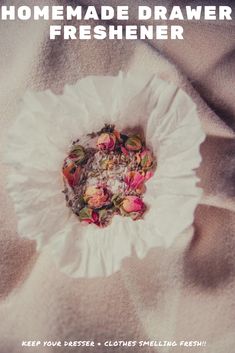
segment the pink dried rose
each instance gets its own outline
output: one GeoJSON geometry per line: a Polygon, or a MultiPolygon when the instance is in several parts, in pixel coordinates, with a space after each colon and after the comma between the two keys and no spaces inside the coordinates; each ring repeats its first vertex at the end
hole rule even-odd
{"type": "Polygon", "coordinates": [[[84,208],[80,210],[79,214],[79,218],[81,222],[85,222],[89,224],[93,223],[98,225],[99,223],[99,216],[97,212],[96,212],[92,209],[88,207],[84,207],[84,208]]]}
{"type": "Polygon", "coordinates": [[[97,147],[101,150],[108,150],[112,151],[114,149],[116,142],[116,138],[115,134],[106,132],[108,133],[102,133],[98,138],[97,143],[97,147]]]}
{"type": "Polygon", "coordinates": [[[134,220],[136,220],[140,218],[143,214],[145,210],[145,205],[141,198],[140,198],[136,196],[126,196],[123,200],[121,206],[121,211],[124,215],[128,215],[129,216],[134,220]]]}
{"type": "Polygon", "coordinates": [[[106,189],[100,186],[90,186],[86,188],[84,195],[84,201],[92,208],[99,208],[105,205],[106,204],[109,197],[109,195],[106,189]]]}
{"type": "Polygon", "coordinates": [[[142,189],[144,183],[146,179],[145,180],[145,176],[144,176],[137,171],[131,171],[125,176],[124,181],[127,185],[129,189],[132,189],[137,191],[142,189]]]}
{"type": "Polygon", "coordinates": [[[150,150],[146,149],[142,151],[140,155],[140,162],[141,166],[145,169],[148,169],[152,167],[154,159],[152,154],[150,150]]]}
{"type": "Polygon", "coordinates": [[[142,144],[141,139],[137,136],[133,136],[128,138],[125,144],[126,149],[130,151],[138,151],[142,148],[142,144]]]}
{"type": "Polygon", "coordinates": [[[63,167],[63,174],[68,183],[71,187],[75,187],[78,183],[80,179],[81,173],[81,167],[76,165],[72,159],[68,157],[68,158],[65,159],[63,167]]]}

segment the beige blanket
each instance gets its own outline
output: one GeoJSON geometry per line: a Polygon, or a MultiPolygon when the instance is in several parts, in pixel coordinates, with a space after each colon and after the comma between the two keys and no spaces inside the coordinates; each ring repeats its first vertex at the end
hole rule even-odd
{"type": "MultiPolygon", "coordinates": [[[[169,250],[155,249],[141,262],[134,257],[124,261],[121,271],[108,278],[92,280],[75,280],[67,277],[56,269],[49,253],[36,254],[34,242],[19,238],[17,234],[13,206],[4,186],[6,174],[5,167],[1,166],[0,217],[0,353],[21,353],[27,351],[21,347],[21,340],[117,340],[142,340],[146,339],[177,340],[202,340],[207,342],[204,347],[197,348],[103,348],[94,352],[167,352],[234,353],[234,335],[235,321],[234,317],[235,261],[235,134],[235,29],[234,22],[227,24],[195,23],[185,24],[185,40],[181,42],[155,42],[147,43],[136,41],[78,41],[48,40],[48,22],[0,22],[0,79],[1,89],[0,93],[1,157],[6,134],[19,108],[19,101],[27,88],[41,89],[50,88],[57,92],[61,92],[65,83],[72,83],[89,74],[117,74],[119,70],[146,71],[157,73],[160,77],[175,82],[186,90],[197,103],[200,119],[208,136],[201,148],[203,162],[198,172],[204,192],[204,197],[195,214],[195,234],[193,239],[185,238],[169,250]]],[[[64,348],[26,348],[28,352],[68,352],[64,348]]],[[[69,352],[89,352],[93,349],[69,348],[69,352]]],[[[135,22],[134,5],[142,2],[131,0],[133,15],[131,22],[135,22]]],[[[101,3],[120,3],[114,0],[101,3]]],[[[34,4],[28,0],[23,4],[34,4]]],[[[41,1],[41,6],[49,2],[41,1]]],[[[22,4],[20,0],[13,5],[22,4]]]]}

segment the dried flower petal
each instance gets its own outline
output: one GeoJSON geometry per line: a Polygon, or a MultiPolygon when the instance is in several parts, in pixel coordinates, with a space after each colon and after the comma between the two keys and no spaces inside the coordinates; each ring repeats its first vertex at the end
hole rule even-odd
{"type": "Polygon", "coordinates": [[[153,175],[153,171],[147,171],[145,175],[145,180],[148,181],[153,175]]]}
{"type": "Polygon", "coordinates": [[[145,176],[144,176],[137,171],[131,171],[125,176],[124,181],[130,189],[137,189],[141,188],[145,181],[145,176]]]}
{"type": "Polygon", "coordinates": [[[77,166],[71,158],[66,158],[64,162],[63,170],[63,174],[67,181],[71,187],[75,187],[78,183],[80,179],[81,171],[81,170],[80,166],[77,166]]]}
{"type": "Polygon", "coordinates": [[[127,149],[123,146],[121,146],[121,150],[124,155],[127,156],[129,155],[129,153],[127,149]]]}

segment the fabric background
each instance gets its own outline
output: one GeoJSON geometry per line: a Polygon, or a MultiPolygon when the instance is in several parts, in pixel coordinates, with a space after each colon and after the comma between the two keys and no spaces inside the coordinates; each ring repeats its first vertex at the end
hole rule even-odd
{"type": "MultiPolygon", "coordinates": [[[[96,41],[74,41],[66,42],[61,39],[48,41],[48,22],[0,22],[0,89],[1,157],[6,134],[18,110],[20,99],[28,87],[36,89],[50,88],[57,93],[61,92],[65,83],[72,83],[89,74],[117,74],[119,70],[142,70],[157,73],[160,77],[175,82],[186,90],[197,103],[200,118],[208,136],[201,149],[203,161],[198,173],[201,177],[201,184],[204,190],[204,197],[195,214],[195,234],[192,240],[186,236],[170,250],[155,249],[142,261],[132,258],[125,260],[121,271],[108,278],[89,280],[73,280],[60,273],[55,266],[48,252],[36,253],[35,243],[18,237],[12,202],[5,190],[5,178],[7,171],[3,165],[0,171],[1,186],[0,193],[0,318],[0,353],[20,353],[25,351],[21,346],[21,340],[62,340],[95,339],[100,341],[112,339],[137,340],[145,339],[180,340],[206,340],[208,345],[199,349],[175,347],[173,352],[234,353],[234,344],[235,234],[235,142],[234,138],[235,122],[235,25],[233,21],[229,23],[185,23],[185,40],[181,42],[168,41],[164,42],[96,41]]],[[[141,352],[171,352],[169,348],[148,348],[144,349],[130,348],[126,351],[141,352]]],[[[28,348],[26,352],[64,352],[65,349],[39,348],[28,348]]],[[[133,15],[130,22],[135,23],[135,7],[143,1],[126,0],[124,4],[130,4],[133,15]]],[[[118,0],[90,2],[89,3],[118,5],[118,0]]],[[[124,348],[108,349],[102,348],[100,352],[123,352],[124,348]]],[[[34,1],[24,1],[15,0],[14,4],[34,5],[34,1]]],[[[162,4],[171,6],[170,2],[155,2],[148,0],[146,4],[162,4]]],[[[62,4],[62,1],[43,1],[39,4],[62,4]]],[[[70,348],[70,352],[85,352],[90,350],[70,348]]],[[[181,0],[182,5],[191,3],[181,0]]],[[[4,3],[13,5],[9,0],[4,3]]],[[[64,4],[72,3],[64,0],[64,4]]],[[[84,5],[89,4],[83,0],[84,5]]]]}

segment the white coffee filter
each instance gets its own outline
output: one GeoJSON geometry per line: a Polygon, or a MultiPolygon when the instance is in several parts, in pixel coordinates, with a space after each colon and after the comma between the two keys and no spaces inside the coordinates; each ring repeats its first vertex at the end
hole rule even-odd
{"type": "Polygon", "coordinates": [[[28,91],[24,97],[21,110],[9,132],[6,148],[5,159],[10,166],[7,185],[14,201],[18,222],[18,235],[37,240],[37,250],[42,251],[47,245],[61,270],[73,277],[88,277],[107,276],[119,270],[123,259],[135,252],[139,258],[143,258],[150,249],[157,246],[169,247],[182,232],[191,228],[191,236],[193,231],[192,225],[195,208],[201,196],[201,190],[196,186],[197,180],[195,170],[200,164],[199,146],[205,137],[198,118],[195,104],[186,93],[177,87],[154,76],[150,78],[142,74],[133,76],[120,73],[117,77],[101,76],[86,77],[72,86],[66,86],[62,95],[57,95],[48,90],[42,92],[28,91]],[[152,178],[146,183],[147,189],[143,199],[149,208],[142,220],[134,221],[129,218],[115,216],[109,226],[105,228],[80,223],[78,219],[66,205],[64,197],[61,170],[70,142],[90,132],[101,130],[105,123],[114,124],[119,131],[135,128],[140,125],[144,131],[147,145],[153,150],[158,162],[157,170],[152,178]]]}

